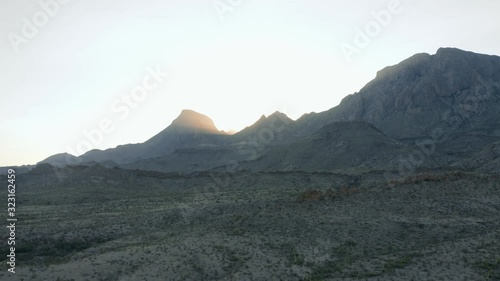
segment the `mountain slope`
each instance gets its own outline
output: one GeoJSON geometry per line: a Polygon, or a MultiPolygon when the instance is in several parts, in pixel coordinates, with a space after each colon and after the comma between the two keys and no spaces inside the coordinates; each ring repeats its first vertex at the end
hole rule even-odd
{"type": "Polygon", "coordinates": [[[192,110],[182,110],[181,114],[165,129],[144,143],[152,145],[163,142],[171,136],[174,135],[185,134],[195,134],[218,135],[226,135],[217,129],[213,121],[207,116],[199,113],[192,110]]]}
{"type": "MultiPolygon", "coordinates": [[[[348,169],[356,167],[362,169],[395,169],[399,163],[399,155],[410,151],[408,146],[387,136],[370,124],[363,122],[335,122],[325,126],[310,136],[297,139],[291,144],[272,147],[261,157],[256,161],[243,164],[244,168],[256,171],[270,170],[281,171],[299,170],[304,171],[331,171],[337,169],[348,169]]],[[[433,165],[430,160],[428,165],[433,165]]]]}
{"type": "Polygon", "coordinates": [[[209,117],[186,109],[165,129],[144,143],[125,145],[103,151],[97,150],[91,151],[78,158],[84,162],[103,162],[116,163],[126,168],[186,172],[216,169],[238,162],[242,168],[256,171],[275,170],[303,170],[312,171],[350,168],[375,169],[395,169],[402,158],[407,158],[420,149],[415,144],[419,141],[431,142],[435,149],[414,168],[446,166],[474,156],[487,145],[500,140],[500,57],[473,53],[451,48],[441,48],[435,55],[417,54],[396,65],[385,68],[358,93],[348,96],[337,106],[325,112],[307,114],[294,122],[284,114],[277,112],[269,116],[262,116],[257,122],[234,135],[229,135],[217,129],[209,117]]]}
{"type": "Polygon", "coordinates": [[[374,125],[389,136],[397,139],[418,138],[431,135],[434,130],[441,129],[446,133],[462,132],[473,130],[483,130],[486,134],[500,136],[500,57],[478,54],[450,48],[441,48],[435,55],[423,54],[418,54],[394,66],[388,67],[378,72],[376,78],[370,82],[359,92],[344,98],[340,105],[320,114],[309,114],[299,119],[297,123],[297,134],[306,135],[331,122],[363,120],[374,125]]]}
{"type": "Polygon", "coordinates": [[[478,170],[482,172],[500,173],[500,142],[496,142],[491,144],[487,145],[477,153],[470,157],[462,160],[454,164],[453,166],[463,169],[470,170],[478,170]]]}
{"type": "Polygon", "coordinates": [[[159,157],[167,155],[180,148],[206,144],[216,144],[220,142],[222,138],[227,137],[227,135],[216,128],[213,121],[207,116],[191,110],[183,110],[179,116],[165,129],[145,142],[144,143],[123,145],[115,148],[104,150],[93,150],[88,152],[79,158],[84,162],[100,162],[110,160],[120,164],[130,163],[146,159],[159,157]]]}
{"type": "Polygon", "coordinates": [[[251,139],[255,139],[255,140],[266,144],[282,140],[283,136],[290,134],[290,126],[294,121],[285,114],[277,111],[272,114],[268,116],[262,115],[258,121],[235,134],[232,138],[233,142],[236,141],[247,141],[251,139]]]}
{"type": "Polygon", "coordinates": [[[75,156],[67,153],[58,153],[60,154],[53,155],[37,163],[36,165],[43,164],[51,164],[51,165],[56,167],[60,167],[73,164],[78,163],[78,157],[75,156]]]}

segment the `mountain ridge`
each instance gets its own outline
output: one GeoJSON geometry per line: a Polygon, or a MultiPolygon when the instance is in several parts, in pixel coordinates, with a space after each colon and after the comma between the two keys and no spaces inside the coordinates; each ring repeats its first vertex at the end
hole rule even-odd
{"type": "MultiPolygon", "coordinates": [[[[266,153],[280,154],[277,150],[301,149],[300,157],[308,153],[315,156],[314,147],[303,142],[314,142],[310,137],[324,130],[326,125],[342,122],[345,131],[354,134],[347,123],[362,131],[369,132],[375,129],[385,136],[383,143],[391,144],[390,139],[412,146],[416,141],[429,138],[437,131],[442,131],[446,137],[445,141],[437,143],[441,151],[446,151],[446,156],[442,156],[441,165],[450,165],[466,157],[470,157],[488,143],[500,140],[500,56],[478,54],[454,48],[441,48],[433,55],[422,53],[416,54],[395,65],[386,67],[377,72],[376,77],[365,85],[360,91],[345,97],[339,105],[322,112],[305,114],[294,122],[283,113],[276,112],[268,116],[263,115],[256,122],[233,135],[218,130],[212,120],[208,116],[186,109],[165,129],[143,143],[125,145],[103,151],[95,149],[77,158],[84,162],[95,162],[112,161],[120,165],[127,164],[127,167],[134,167],[135,163],[143,163],[137,166],[154,169],[155,165],[148,164],[148,159],[154,159],[161,166],[175,169],[176,165],[161,163],[175,161],[188,161],[185,172],[194,167],[198,170],[209,169],[231,159],[246,163],[269,157],[266,153]],[[242,151],[251,151],[249,158],[241,157],[242,151]],[[211,164],[203,165],[204,157],[209,157],[211,164]]],[[[351,164],[343,163],[347,168],[351,164]]],[[[321,168],[310,164],[310,167],[321,168]]]]}
{"type": "MultiPolygon", "coordinates": [[[[435,55],[423,54],[417,54],[396,65],[387,67],[380,71],[375,79],[366,84],[359,92],[346,96],[339,105],[323,112],[304,116],[296,120],[303,126],[297,130],[303,134],[307,134],[330,122],[362,120],[375,125],[390,136],[400,139],[407,138],[424,137],[429,135],[447,110],[451,109],[454,114],[460,114],[459,108],[470,94],[480,93],[476,99],[480,106],[487,102],[486,98],[495,100],[495,107],[500,106],[498,99],[500,95],[500,57],[473,53],[451,48],[441,48],[435,55]],[[490,95],[486,96],[481,91],[488,91],[490,95]],[[484,70],[481,65],[489,65],[484,70]],[[472,58],[475,58],[481,62],[475,62],[472,58]],[[449,57],[454,53],[456,57],[449,57]]],[[[486,121],[480,119],[478,123],[486,121]]],[[[492,118],[491,114],[487,118],[492,118]]]]}

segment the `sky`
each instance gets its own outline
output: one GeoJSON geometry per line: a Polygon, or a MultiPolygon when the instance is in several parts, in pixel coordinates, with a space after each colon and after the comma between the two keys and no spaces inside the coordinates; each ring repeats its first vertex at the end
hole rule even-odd
{"type": "Polygon", "coordinates": [[[191,109],[210,116],[220,130],[240,130],[258,120],[261,115],[281,111],[295,120],[305,113],[323,111],[338,105],[342,98],[358,91],[375,76],[377,71],[389,65],[393,65],[417,53],[435,53],[439,47],[454,47],[479,53],[500,55],[500,0],[441,0],[361,0],[357,1],[315,0],[185,0],[111,0],[107,1],[47,0],[12,1],[0,0],[0,99],[0,166],[33,164],[57,153],[66,152],[79,155],[90,149],[107,149],[122,144],[143,142],[165,128],[185,109],[191,109]]]}

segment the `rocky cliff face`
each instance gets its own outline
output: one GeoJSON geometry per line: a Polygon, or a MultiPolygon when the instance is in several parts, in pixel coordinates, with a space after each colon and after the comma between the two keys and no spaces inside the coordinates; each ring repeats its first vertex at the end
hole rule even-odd
{"type": "Polygon", "coordinates": [[[397,65],[388,67],[378,72],[376,78],[365,86],[360,92],[346,97],[339,106],[323,113],[305,116],[298,122],[301,126],[300,132],[305,134],[330,122],[363,120],[374,125],[388,135],[394,138],[400,139],[429,137],[435,129],[444,130],[447,134],[475,130],[482,130],[485,134],[500,136],[500,119],[498,114],[500,110],[500,57],[477,54],[456,49],[442,48],[434,55],[418,54],[404,61],[397,65]]]}

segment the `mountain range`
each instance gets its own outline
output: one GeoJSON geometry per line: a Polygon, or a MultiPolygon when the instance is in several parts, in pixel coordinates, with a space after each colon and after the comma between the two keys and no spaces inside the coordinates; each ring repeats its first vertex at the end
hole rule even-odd
{"type": "Polygon", "coordinates": [[[235,134],[231,134],[218,130],[209,117],[191,110],[185,110],[165,129],[143,143],[122,145],[111,149],[90,151],[78,157],[64,153],[52,156],[40,162],[55,166],[99,164],[103,166],[155,171],[189,173],[210,170],[221,170],[237,165],[239,169],[253,171],[330,171],[350,169],[375,170],[396,170],[409,161],[419,168],[449,167],[498,172],[500,135],[500,57],[469,52],[453,48],[440,48],[435,55],[417,54],[396,65],[387,67],[378,72],[375,78],[358,92],[344,98],[339,105],[323,112],[306,114],[294,121],[282,113],[276,112],[269,116],[263,116],[252,125],[235,134]]]}

